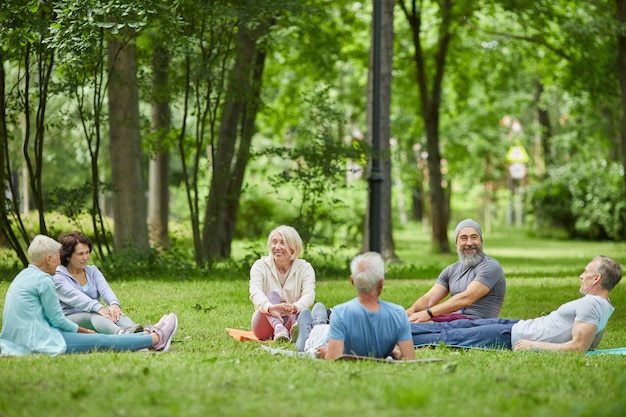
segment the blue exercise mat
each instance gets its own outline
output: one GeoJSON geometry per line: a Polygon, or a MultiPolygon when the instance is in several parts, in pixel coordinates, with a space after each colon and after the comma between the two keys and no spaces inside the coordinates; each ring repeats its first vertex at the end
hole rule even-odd
{"type": "MultiPolygon", "coordinates": [[[[457,345],[443,345],[432,343],[434,344],[426,344],[414,346],[417,348],[443,346],[451,348],[467,349],[490,350],[504,350],[502,349],[482,347],[465,346],[457,345]]],[[[626,347],[621,348],[617,348],[589,351],[585,353],[588,355],[611,354],[614,355],[626,355],[626,347]]]]}
{"type": "Polygon", "coordinates": [[[587,352],[587,355],[609,354],[618,355],[626,355],[626,347],[621,347],[623,348],[606,349],[600,350],[596,350],[587,352]]]}

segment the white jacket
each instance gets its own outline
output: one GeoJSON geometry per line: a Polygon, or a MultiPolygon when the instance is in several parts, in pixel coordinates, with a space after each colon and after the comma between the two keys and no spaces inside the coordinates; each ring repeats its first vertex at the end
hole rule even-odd
{"type": "Polygon", "coordinates": [[[271,304],[267,297],[267,293],[271,291],[277,292],[281,296],[281,301],[292,304],[297,307],[298,312],[305,308],[309,308],[313,305],[315,298],[315,272],[311,264],[304,260],[298,259],[294,260],[292,267],[286,280],[284,286],[281,286],[278,276],[278,272],[272,256],[264,256],[253,264],[250,271],[250,299],[253,303],[256,311],[267,313],[268,309],[271,304]]]}

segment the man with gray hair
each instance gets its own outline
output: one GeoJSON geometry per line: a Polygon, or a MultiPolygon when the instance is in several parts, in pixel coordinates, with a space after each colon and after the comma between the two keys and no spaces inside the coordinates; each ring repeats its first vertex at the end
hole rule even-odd
{"type": "Polygon", "coordinates": [[[480,225],[472,219],[465,219],[456,226],[455,233],[455,244],[459,258],[457,262],[445,268],[440,274],[437,281],[428,292],[416,300],[414,304],[405,311],[411,322],[446,322],[462,319],[473,319],[494,318],[498,317],[504,300],[506,289],[506,281],[503,270],[498,261],[486,255],[483,251],[483,244],[482,231],[480,225]],[[450,298],[441,303],[449,294],[450,298]]]}
{"type": "Polygon", "coordinates": [[[408,359],[412,361],[415,357],[409,320],[401,306],[379,299],[384,284],[384,262],[379,253],[368,252],[356,256],[350,264],[351,274],[350,281],[357,291],[357,297],[333,308],[329,324],[325,324],[325,320],[319,320],[319,315],[326,315],[326,309],[320,302],[313,307],[313,315],[306,309],[301,312],[299,319],[300,332],[296,344],[298,350],[316,351],[317,356],[330,360],[346,355],[353,355],[378,358],[408,359]],[[314,330],[317,334],[315,343],[309,340],[314,330]]]}

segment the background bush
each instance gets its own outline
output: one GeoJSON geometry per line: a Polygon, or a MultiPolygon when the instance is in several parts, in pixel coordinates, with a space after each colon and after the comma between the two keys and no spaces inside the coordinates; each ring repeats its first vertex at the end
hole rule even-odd
{"type": "Polygon", "coordinates": [[[536,215],[536,230],[539,235],[558,235],[558,231],[564,231],[567,237],[594,240],[624,240],[626,226],[626,205],[624,201],[623,167],[618,163],[595,159],[587,160],[581,157],[571,163],[548,170],[545,179],[531,189],[531,206],[536,215]]]}

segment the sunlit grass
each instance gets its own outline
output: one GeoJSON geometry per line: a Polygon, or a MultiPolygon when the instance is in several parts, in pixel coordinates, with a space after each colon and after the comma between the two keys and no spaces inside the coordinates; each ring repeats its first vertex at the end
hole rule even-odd
{"type": "MultiPolygon", "coordinates": [[[[102,353],[51,358],[40,356],[0,359],[0,411],[7,416],[46,415],[82,416],[95,408],[107,416],[192,416],[219,415],[255,416],[259,415],[302,416],[318,415],[403,416],[407,414],[458,416],[532,416],[539,415],[564,416],[577,415],[575,410],[587,410],[580,416],[600,412],[604,409],[616,410],[625,405],[621,394],[626,387],[624,357],[584,356],[573,354],[545,354],[516,352],[464,351],[442,348],[417,350],[417,359],[440,358],[444,362],[416,365],[394,365],[346,362],[329,364],[322,362],[269,355],[253,342],[237,342],[226,334],[225,327],[249,328],[252,306],[248,299],[247,282],[243,280],[176,282],[131,281],[113,283],[130,315],[140,322],[155,322],[163,312],[176,311],[181,324],[172,344],[173,352],[165,354],[145,353],[102,353]],[[604,394],[601,407],[595,396],[599,389],[604,394]],[[356,391],[360,394],[359,401],[352,400],[356,391]],[[111,408],[111,398],[115,398],[115,407],[111,408]]],[[[526,318],[548,312],[562,302],[577,297],[578,280],[567,278],[517,278],[510,280],[503,316],[526,318]]],[[[386,283],[382,298],[406,305],[431,285],[429,280],[390,279],[386,283]]],[[[317,298],[330,306],[353,297],[354,291],[346,277],[318,283],[317,298]]],[[[626,318],[619,308],[608,326],[601,348],[621,347],[626,339],[626,318]]],[[[612,300],[618,306],[626,304],[625,292],[619,287],[612,300]]],[[[3,298],[7,282],[0,284],[0,294],[3,298]]]]}

